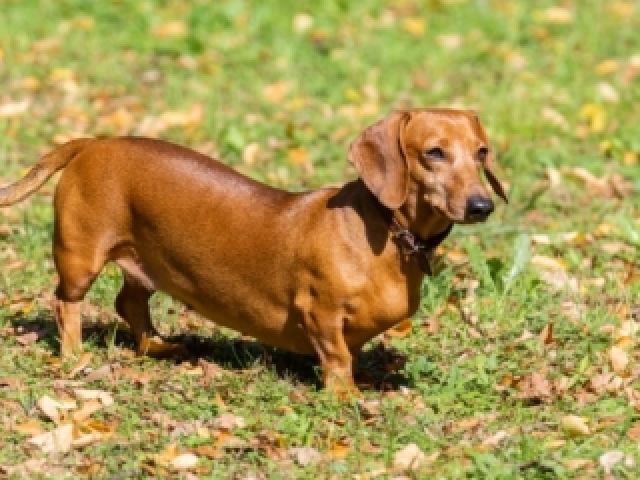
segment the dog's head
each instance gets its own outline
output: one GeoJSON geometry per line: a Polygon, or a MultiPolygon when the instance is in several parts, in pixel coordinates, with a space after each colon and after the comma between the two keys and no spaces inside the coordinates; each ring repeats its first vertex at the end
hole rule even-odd
{"type": "Polygon", "coordinates": [[[355,167],[366,186],[382,204],[393,210],[397,209],[408,203],[419,209],[423,205],[429,206],[450,221],[458,223],[473,223],[485,220],[495,207],[480,175],[481,169],[495,193],[507,203],[507,198],[503,188],[491,170],[493,157],[485,131],[475,112],[445,109],[421,109],[402,112],[395,112],[366,129],[351,145],[348,158],[355,167]]]}

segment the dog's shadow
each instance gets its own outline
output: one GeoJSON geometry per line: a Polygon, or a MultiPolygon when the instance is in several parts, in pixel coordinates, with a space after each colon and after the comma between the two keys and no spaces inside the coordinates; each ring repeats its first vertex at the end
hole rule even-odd
{"type": "MultiPolygon", "coordinates": [[[[188,355],[175,359],[176,363],[187,360],[196,364],[200,358],[215,363],[228,370],[238,371],[260,366],[271,369],[280,378],[318,388],[322,387],[320,376],[320,366],[317,358],[293,353],[243,338],[231,338],[215,331],[212,337],[185,334],[163,337],[170,342],[185,345],[188,355]]],[[[405,355],[385,346],[381,343],[376,343],[359,354],[358,361],[358,369],[355,374],[356,382],[361,390],[395,391],[404,386],[409,386],[409,380],[401,371],[406,361],[405,355]]],[[[44,312],[34,318],[18,315],[11,316],[8,320],[19,337],[35,333],[35,341],[55,355],[59,355],[59,340],[55,321],[44,312]]],[[[104,322],[93,322],[86,319],[83,323],[83,339],[94,342],[98,348],[108,348],[107,340],[114,329],[104,322]]],[[[116,346],[131,349],[135,348],[133,338],[127,330],[115,329],[115,337],[111,339],[116,346]]]]}

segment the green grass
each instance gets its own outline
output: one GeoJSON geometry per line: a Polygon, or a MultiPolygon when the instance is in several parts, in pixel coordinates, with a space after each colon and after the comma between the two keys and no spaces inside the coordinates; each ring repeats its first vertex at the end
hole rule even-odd
{"type": "MultiPolygon", "coordinates": [[[[165,334],[189,334],[193,351],[229,371],[204,386],[201,376],[185,374],[186,365],[131,357],[131,338],[115,327],[112,304],[120,279],[116,269],[107,269],[90,293],[85,348],[92,353],[91,369],[118,362],[124,374],[85,385],[111,392],[116,403],[93,416],[114,430],[112,437],[71,453],[47,456],[27,447],[27,437],[12,427],[39,416],[35,403],[43,395],[61,397],[72,387],[60,381],[73,365],[56,363],[57,339],[47,302],[56,281],[50,253],[52,214],[49,195],[37,195],[22,205],[0,210],[0,420],[5,431],[0,439],[0,465],[18,465],[30,458],[46,458],[42,472],[99,478],[133,478],[168,475],[151,460],[173,441],[185,452],[215,441],[193,430],[195,420],[214,436],[213,420],[225,411],[243,417],[247,425],[232,432],[243,441],[213,460],[202,454],[195,474],[211,478],[246,478],[252,472],[271,478],[374,478],[391,478],[393,455],[408,443],[416,443],[431,459],[414,478],[579,478],[603,476],[599,457],[616,449],[628,456],[613,466],[615,478],[636,478],[639,474],[637,439],[627,433],[640,419],[625,390],[595,391],[587,386],[596,374],[609,372],[608,351],[613,342],[605,327],[638,318],[640,303],[638,252],[640,241],[640,134],[640,7],[637,2],[596,0],[565,11],[550,1],[475,1],[241,2],[14,0],[3,2],[0,35],[0,106],[30,100],[28,110],[13,116],[0,115],[0,184],[10,183],[57,141],[76,135],[153,134],[199,149],[270,185],[296,190],[341,183],[354,176],[345,159],[348,144],[362,129],[394,108],[413,106],[454,106],[477,109],[489,132],[511,200],[484,225],[455,228],[443,250],[465,262],[445,261],[441,274],[424,282],[424,299],[410,336],[372,342],[362,364],[376,386],[364,390],[366,401],[381,401],[369,415],[355,404],[338,403],[317,387],[317,367],[312,361],[256,345],[185,312],[165,296],[154,299],[154,320],[165,334]],[[553,288],[531,258],[555,258],[577,282],[577,289],[553,288]],[[287,449],[302,446],[345,456],[302,467],[288,460],[287,449]],[[565,383],[546,396],[527,395],[523,381],[542,371],[552,384],[565,383]],[[590,435],[571,437],[561,430],[561,418],[569,413],[589,418],[590,435]],[[613,181],[618,193],[599,191],[567,170],[576,166],[613,181]],[[32,328],[46,328],[37,342],[22,346],[16,336],[32,328]],[[168,127],[166,112],[192,112],[192,121],[168,127]],[[298,13],[310,14],[314,24],[302,33],[293,28],[298,13]],[[552,321],[554,342],[544,346],[536,335],[552,321]],[[470,302],[472,317],[465,322],[456,306],[457,301],[470,302]],[[167,23],[177,21],[184,34],[163,37],[167,23]],[[407,356],[404,366],[389,365],[390,351],[407,356]],[[507,434],[497,447],[482,444],[500,430],[507,434]],[[474,299],[465,299],[466,284],[478,281],[474,299]],[[571,458],[594,462],[574,471],[571,458]],[[441,325],[434,335],[426,327],[437,316],[441,325]],[[572,242],[555,238],[567,232],[579,233],[572,242]],[[541,243],[535,235],[550,235],[551,244],[541,243]],[[153,413],[170,415],[169,427],[153,413]],[[132,380],[132,371],[143,375],[143,382],[132,380]],[[535,337],[519,341],[526,330],[535,337]]],[[[629,389],[639,389],[635,338],[629,338],[629,389]]],[[[39,420],[44,429],[53,429],[51,422],[39,420]]]]}

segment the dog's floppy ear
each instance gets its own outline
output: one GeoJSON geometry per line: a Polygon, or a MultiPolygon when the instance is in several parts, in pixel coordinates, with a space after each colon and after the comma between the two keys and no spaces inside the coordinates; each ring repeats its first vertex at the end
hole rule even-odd
{"type": "Polygon", "coordinates": [[[508,198],[505,192],[503,187],[500,182],[497,178],[492,171],[490,167],[493,162],[493,155],[490,155],[487,159],[482,165],[483,171],[487,179],[493,190],[504,202],[508,204],[508,198]]]}
{"type": "Polygon", "coordinates": [[[353,141],[349,149],[348,160],[355,167],[366,186],[378,199],[382,204],[391,209],[396,209],[403,205],[408,194],[409,174],[408,165],[404,149],[404,131],[410,116],[408,112],[394,112],[378,122],[370,126],[353,141]]]}

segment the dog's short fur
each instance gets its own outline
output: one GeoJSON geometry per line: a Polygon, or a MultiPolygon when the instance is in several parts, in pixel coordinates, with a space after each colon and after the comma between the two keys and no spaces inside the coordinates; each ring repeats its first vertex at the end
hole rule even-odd
{"type": "Polygon", "coordinates": [[[439,109],[421,109],[394,113],[368,128],[350,145],[349,158],[361,177],[343,186],[304,193],[289,193],[260,184],[197,152],[162,141],[140,138],[84,139],[71,141],[41,159],[23,180],[0,190],[0,207],[12,204],[35,192],[55,171],[65,168],[55,191],[54,261],[60,278],[54,307],[63,356],[81,351],[81,302],[106,262],[116,262],[124,272],[124,284],[116,300],[116,310],[129,325],[141,352],[159,356],[179,347],[166,344],[157,336],[150,319],[148,300],[155,290],[163,291],[212,320],[277,347],[320,357],[326,387],[341,392],[355,391],[352,374],[354,358],[366,341],[413,314],[418,307],[424,271],[393,234],[391,222],[401,225],[418,238],[428,239],[448,231],[451,224],[483,221],[494,208],[479,173],[482,168],[495,191],[506,200],[503,190],[488,168],[492,157],[485,132],[474,112],[439,109]]]}

